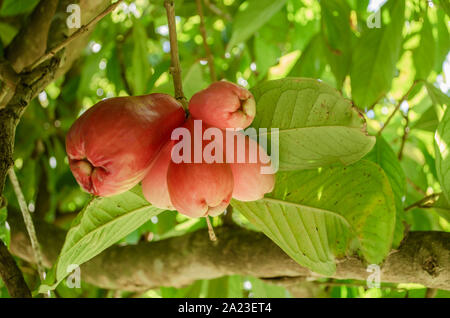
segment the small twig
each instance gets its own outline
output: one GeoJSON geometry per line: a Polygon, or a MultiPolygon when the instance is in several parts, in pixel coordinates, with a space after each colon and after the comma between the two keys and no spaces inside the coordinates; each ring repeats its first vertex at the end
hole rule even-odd
{"type": "Polygon", "coordinates": [[[208,228],[209,237],[212,242],[217,242],[217,238],[214,231],[213,227],[210,221],[209,216],[205,216],[208,228]]]}
{"type": "Polygon", "coordinates": [[[438,199],[441,194],[442,193],[434,193],[430,195],[429,195],[414,203],[410,205],[404,209],[405,212],[410,210],[416,207],[421,208],[430,208],[438,199]]]}
{"type": "Polygon", "coordinates": [[[207,35],[206,31],[204,15],[202,3],[202,0],[196,0],[197,10],[198,13],[200,17],[200,32],[202,36],[203,40],[203,43],[205,51],[209,69],[210,73],[210,77],[212,82],[216,82],[217,78],[214,63],[214,59],[211,51],[207,42],[207,35]]]}
{"type": "Polygon", "coordinates": [[[4,283],[11,298],[31,298],[31,293],[23,277],[23,275],[4,243],[0,239],[0,276],[4,283]]]}
{"type": "Polygon", "coordinates": [[[175,15],[174,2],[173,0],[165,0],[164,5],[166,9],[169,31],[170,48],[171,56],[171,65],[170,72],[172,75],[174,84],[175,96],[176,99],[181,102],[184,108],[187,109],[188,105],[186,97],[184,95],[182,86],[181,69],[178,50],[177,34],[176,27],[175,15]]]}
{"type": "Polygon", "coordinates": [[[394,110],[390,115],[386,121],[380,129],[378,133],[378,135],[382,135],[381,134],[384,129],[390,122],[396,113],[400,108],[403,102],[408,99],[408,98],[410,94],[414,88],[420,81],[421,80],[415,80],[412,85],[408,90],[402,97],[399,101],[394,110]]]}
{"type": "Polygon", "coordinates": [[[404,127],[404,131],[402,136],[401,145],[398,154],[398,160],[402,160],[404,147],[405,147],[406,141],[408,137],[410,129],[409,126],[409,107],[408,110],[405,115],[404,113],[403,116],[406,121],[404,127]]]}
{"type": "Polygon", "coordinates": [[[8,171],[10,180],[17,198],[27,230],[36,262],[38,271],[41,281],[45,280],[45,271],[44,271],[42,254],[38,240],[36,234],[35,228],[24,196],[19,183],[13,167],[8,171]]]}
{"type": "Polygon", "coordinates": [[[210,0],[204,0],[204,2],[207,8],[214,13],[219,16],[223,18],[228,21],[231,21],[232,19],[230,15],[228,13],[224,12],[219,8],[215,5],[210,2],[210,0]]]}
{"type": "Polygon", "coordinates": [[[27,69],[28,71],[34,69],[38,65],[54,56],[61,50],[81,35],[87,32],[90,28],[96,24],[104,17],[115,9],[123,0],[118,0],[117,2],[111,5],[98,15],[85,25],[81,26],[78,30],[71,35],[39,58],[34,62],[27,69]]]}

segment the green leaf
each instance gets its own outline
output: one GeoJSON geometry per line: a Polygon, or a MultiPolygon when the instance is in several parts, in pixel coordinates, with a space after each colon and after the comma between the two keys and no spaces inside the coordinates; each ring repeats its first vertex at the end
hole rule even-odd
{"type": "Polygon", "coordinates": [[[16,35],[18,31],[18,29],[13,26],[12,26],[9,24],[4,23],[0,22],[0,38],[4,47],[8,46],[13,39],[16,35]]]}
{"type": "Polygon", "coordinates": [[[442,190],[447,200],[450,201],[450,106],[447,106],[447,110],[446,110],[442,119],[437,128],[435,136],[436,169],[439,181],[441,185],[442,190]]]}
{"type": "Polygon", "coordinates": [[[4,0],[2,6],[0,10],[0,16],[6,17],[7,16],[12,16],[20,14],[30,13],[39,2],[39,0],[4,0]]]}
{"type": "Polygon", "coordinates": [[[248,7],[237,13],[233,20],[233,33],[227,47],[227,51],[231,50],[235,45],[246,41],[276,13],[286,4],[286,0],[279,0],[275,1],[271,0],[247,0],[248,7]]]}
{"type": "Polygon", "coordinates": [[[410,128],[425,130],[425,131],[434,132],[436,131],[439,121],[436,111],[435,107],[434,106],[430,106],[410,128]]]}
{"type": "Polygon", "coordinates": [[[131,190],[122,194],[115,196],[103,198],[99,197],[92,200],[73,222],[70,229],[67,234],[65,242],[55,265],[56,277],[57,284],[68,275],[67,268],[72,264],[80,265],[91,259],[106,249],[138,228],[152,217],[159,214],[162,210],[152,207],[143,197],[139,185],[131,190]]]}
{"type": "Polygon", "coordinates": [[[405,0],[388,1],[380,10],[385,10],[389,8],[390,23],[379,28],[366,29],[359,40],[355,48],[353,55],[352,66],[350,74],[351,78],[352,96],[356,105],[362,109],[368,108],[373,105],[388,92],[391,86],[392,80],[396,72],[396,64],[401,52],[402,34],[405,18],[405,0]]]}
{"type": "Polygon", "coordinates": [[[424,14],[422,28],[420,32],[421,38],[418,47],[414,50],[413,54],[413,58],[414,64],[416,71],[416,79],[426,79],[431,71],[433,70],[435,62],[435,40],[433,34],[432,27],[428,18],[426,14],[424,14]]]}
{"type": "Polygon", "coordinates": [[[447,0],[439,0],[439,8],[444,10],[444,11],[447,15],[448,16],[450,17],[450,2],[447,0]]]}
{"type": "Polygon", "coordinates": [[[437,23],[437,37],[436,48],[435,69],[439,74],[442,70],[443,64],[450,50],[450,36],[449,31],[446,20],[445,13],[439,10],[437,13],[438,18],[437,23]]]}
{"type": "Polygon", "coordinates": [[[450,223],[450,205],[443,195],[441,195],[438,200],[433,206],[434,210],[438,213],[438,215],[445,219],[446,221],[450,223]]]}
{"type": "Polygon", "coordinates": [[[283,80],[268,81],[258,85],[252,90],[257,103],[257,114],[252,126],[257,129],[262,128],[278,128],[279,146],[279,170],[286,170],[310,169],[340,162],[347,165],[356,162],[369,152],[375,143],[375,138],[367,135],[364,123],[356,109],[352,107],[351,101],[343,98],[337,90],[317,80],[301,78],[288,78],[283,80]]]}
{"type": "Polygon", "coordinates": [[[147,56],[147,35],[145,29],[140,20],[133,18],[133,29],[132,34],[134,47],[133,48],[131,66],[131,76],[132,80],[128,81],[131,83],[134,95],[141,95],[147,93],[147,83],[150,77],[150,65],[147,56]]]}
{"type": "Polygon", "coordinates": [[[266,198],[253,202],[232,201],[232,205],[252,223],[260,229],[297,262],[315,272],[325,275],[334,275],[335,269],[334,256],[343,257],[354,246],[358,247],[368,263],[379,263],[385,258],[391,247],[395,222],[395,205],[391,187],[388,179],[381,168],[369,161],[363,160],[349,167],[336,166],[314,170],[278,173],[275,190],[266,198]]]}
{"type": "MultiPolygon", "coordinates": [[[[10,230],[9,226],[6,221],[7,219],[7,210],[6,206],[2,208],[0,208],[0,240],[4,242],[7,247],[9,247],[10,241],[10,230]]],[[[1,197],[0,199],[1,201],[1,197]]]]}
{"type": "Polygon", "coordinates": [[[439,89],[432,84],[428,82],[425,82],[425,86],[427,89],[429,95],[434,105],[446,106],[450,106],[450,97],[448,96],[439,89]]]}
{"type": "Polygon", "coordinates": [[[332,71],[338,84],[338,88],[342,87],[344,80],[350,69],[351,56],[352,40],[353,35],[351,30],[350,21],[351,21],[350,16],[351,9],[347,3],[348,2],[337,0],[329,0],[325,1],[321,1],[322,25],[322,35],[324,43],[324,52],[330,65],[332,71]]]}
{"type": "Polygon", "coordinates": [[[320,78],[324,70],[326,65],[326,61],[324,57],[324,52],[323,41],[320,34],[316,34],[318,35],[313,36],[298,60],[291,70],[289,74],[290,77],[301,77],[320,78]]]}
{"type": "Polygon", "coordinates": [[[187,71],[183,79],[183,87],[185,95],[189,100],[195,93],[201,90],[206,88],[208,86],[208,82],[205,78],[204,73],[204,69],[200,63],[194,63],[187,71]]]}
{"type": "Polygon", "coordinates": [[[253,277],[248,277],[248,280],[251,284],[251,290],[252,298],[285,298],[289,296],[289,292],[283,287],[265,283],[260,279],[253,277]]]}
{"type": "Polygon", "coordinates": [[[406,177],[396,155],[388,143],[384,140],[383,136],[379,136],[373,149],[364,159],[374,162],[380,166],[384,171],[390,183],[394,195],[396,210],[396,219],[393,244],[393,248],[398,247],[403,238],[404,232],[404,227],[403,223],[404,217],[404,212],[403,201],[406,194],[406,177]]]}

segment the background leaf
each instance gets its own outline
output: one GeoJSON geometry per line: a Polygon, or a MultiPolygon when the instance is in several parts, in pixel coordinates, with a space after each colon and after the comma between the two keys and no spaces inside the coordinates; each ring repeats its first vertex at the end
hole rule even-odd
{"type": "Polygon", "coordinates": [[[435,137],[436,166],[439,181],[441,185],[442,189],[447,201],[450,201],[450,107],[447,106],[447,110],[446,110],[442,119],[438,126],[435,137]]]}
{"type": "Polygon", "coordinates": [[[426,14],[425,14],[423,18],[423,26],[421,30],[419,46],[417,48],[414,53],[414,61],[416,72],[416,79],[426,79],[428,75],[432,70],[435,64],[435,40],[433,34],[432,27],[426,14]]]}
{"type": "Polygon", "coordinates": [[[390,20],[388,24],[384,24],[379,28],[365,29],[354,50],[351,71],[351,79],[352,97],[356,105],[362,109],[368,108],[374,104],[388,92],[391,86],[392,81],[396,71],[396,64],[401,52],[402,34],[405,18],[405,0],[398,0],[396,1],[390,1],[380,10],[389,10],[390,20]]]}
{"type": "Polygon", "coordinates": [[[245,10],[238,12],[234,18],[233,25],[233,33],[227,47],[227,51],[231,50],[236,44],[246,41],[251,36],[273,16],[278,11],[286,4],[286,0],[280,0],[276,1],[268,0],[247,0],[248,6],[245,10]]]}

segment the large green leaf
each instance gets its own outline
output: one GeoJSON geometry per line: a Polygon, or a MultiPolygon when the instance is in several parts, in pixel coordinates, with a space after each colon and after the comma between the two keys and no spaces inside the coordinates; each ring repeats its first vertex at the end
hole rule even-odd
{"type": "Polygon", "coordinates": [[[104,250],[132,232],[154,216],[159,214],[162,210],[152,207],[142,196],[140,185],[131,190],[122,194],[110,197],[103,198],[99,197],[92,200],[73,222],[70,229],[67,234],[66,239],[57,261],[54,266],[56,277],[57,284],[69,274],[67,270],[71,264],[80,265],[93,258],[104,250]]]}
{"type": "Polygon", "coordinates": [[[351,101],[343,98],[337,90],[317,80],[300,78],[289,78],[285,79],[265,82],[252,89],[257,102],[257,114],[252,126],[256,128],[279,128],[279,166],[280,170],[310,169],[338,162],[349,164],[356,162],[371,150],[375,142],[375,138],[367,135],[364,122],[356,109],[352,107],[351,101]]]}
{"type": "Polygon", "coordinates": [[[276,13],[286,4],[286,0],[279,0],[275,1],[271,0],[247,0],[248,6],[242,11],[238,12],[233,21],[233,31],[229,44],[228,42],[227,50],[231,49],[237,44],[246,41],[276,13]]]}
{"type": "Polygon", "coordinates": [[[398,160],[396,155],[388,143],[384,140],[383,136],[379,136],[375,145],[371,152],[363,159],[366,159],[372,161],[378,164],[384,171],[389,180],[391,187],[393,191],[396,209],[396,219],[393,244],[394,249],[398,246],[403,238],[404,232],[404,227],[403,223],[404,217],[404,210],[403,203],[406,192],[406,178],[403,170],[398,160]]]}
{"type": "Polygon", "coordinates": [[[413,54],[413,58],[416,71],[416,78],[425,80],[434,67],[435,61],[435,49],[436,45],[434,40],[432,27],[426,14],[423,16],[424,21],[420,34],[421,38],[418,47],[414,50],[413,54]]]}
{"type": "Polygon", "coordinates": [[[342,87],[344,80],[350,69],[352,42],[353,32],[352,34],[350,23],[350,15],[351,9],[346,1],[334,0],[328,0],[326,1],[321,1],[322,27],[322,33],[324,44],[324,52],[327,58],[333,73],[336,79],[338,88],[342,87]]]}
{"type": "Polygon", "coordinates": [[[394,1],[390,1],[382,7],[383,11],[389,8],[390,23],[379,28],[366,29],[359,40],[353,54],[351,74],[352,97],[357,106],[363,109],[370,107],[374,104],[389,91],[394,76],[396,72],[396,64],[401,52],[402,34],[405,18],[405,0],[398,0],[394,1]]]}
{"type": "Polygon", "coordinates": [[[332,275],[335,271],[334,255],[341,257],[350,251],[354,246],[358,247],[366,260],[370,263],[380,263],[390,250],[393,236],[395,217],[395,205],[391,187],[388,179],[381,168],[372,162],[364,160],[348,167],[336,166],[306,171],[286,172],[278,173],[275,190],[266,198],[253,202],[232,201],[233,206],[284,250],[287,254],[300,264],[323,275],[332,275]]]}
{"type": "Polygon", "coordinates": [[[450,106],[447,106],[447,110],[446,110],[442,119],[437,128],[435,136],[436,167],[438,178],[447,201],[450,201],[450,106]]]}

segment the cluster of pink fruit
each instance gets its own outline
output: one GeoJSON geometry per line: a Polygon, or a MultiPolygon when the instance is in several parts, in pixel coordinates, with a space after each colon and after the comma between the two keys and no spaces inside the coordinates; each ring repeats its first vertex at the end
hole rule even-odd
{"type": "MultiPolygon", "coordinates": [[[[221,81],[212,84],[206,89],[195,94],[189,102],[190,115],[187,119],[181,104],[169,95],[163,94],[153,94],[135,97],[120,97],[103,100],[89,109],[73,124],[66,138],[66,148],[72,173],[83,189],[97,196],[109,196],[123,193],[142,181],[143,192],[146,199],[154,206],[164,209],[175,209],[189,217],[215,216],[223,212],[229,204],[232,197],[242,201],[252,201],[260,199],[273,189],[275,181],[274,173],[262,173],[262,167],[270,168],[270,159],[264,150],[257,142],[240,132],[233,132],[231,138],[235,140],[232,144],[232,149],[227,149],[226,138],[230,138],[230,128],[247,128],[253,120],[256,112],[255,100],[249,91],[232,83],[221,81]],[[195,132],[199,122],[202,135],[209,128],[221,129],[223,140],[201,138],[200,147],[201,154],[212,142],[223,145],[222,154],[213,154],[220,159],[212,162],[204,159],[190,160],[180,162],[173,160],[173,154],[179,143],[187,144],[191,151],[182,154],[194,158],[195,132]],[[188,140],[172,140],[173,131],[178,128],[183,128],[190,132],[188,140]],[[256,149],[257,154],[251,153],[256,149]]],[[[181,146],[182,152],[187,150],[181,146]]]]}

